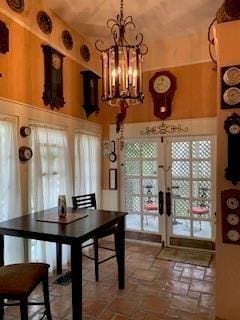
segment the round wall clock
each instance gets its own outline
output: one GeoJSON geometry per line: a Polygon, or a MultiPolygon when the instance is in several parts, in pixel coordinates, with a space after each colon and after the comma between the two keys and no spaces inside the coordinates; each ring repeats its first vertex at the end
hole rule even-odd
{"type": "Polygon", "coordinates": [[[236,214],[229,214],[227,217],[227,221],[230,225],[234,225],[234,226],[238,224],[240,220],[238,215],[236,214]]]}
{"type": "Polygon", "coordinates": [[[162,120],[171,115],[171,107],[176,88],[176,78],[171,72],[167,71],[159,71],[161,72],[156,72],[149,82],[149,90],[152,96],[152,97],[154,104],[154,115],[162,120]]]}
{"type": "Polygon", "coordinates": [[[90,52],[89,48],[85,45],[84,44],[80,47],[80,51],[81,57],[82,57],[84,61],[88,62],[90,59],[90,52]]]}
{"type": "Polygon", "coordinates": [[[26,137],[30,135],[31,133],[31,128],[27,126],[22,126],[20,129],[20,133],[22,137],[26,137]]]}
{"type": "Polygon", "coordinates": [[[225,84],[230,85],[236,85],[240,83],[240,68],[236,67],[231,67],[225,71],[223,75],[223,79],[225,83],[225,84]]]}
{"type": "Polygon", "coordinates": [[[48,14],[44,11],[39,11],[37,15],[37,21],[40,28],[45,34],[50,34],[52,31],[52,21],[48,14]]]}
{"type": "Polygon", "coordinates": [[[225,91],[223,95],[223,99],[226,104],[231,105],[235,105],[239,103],[240,103],[240,89],[236,87],[231,87],[225,91]]]}
{"type": "Polygon", "coordinates": [[[10,8],[14,11],[19,13],[23,12],[25,5],[24,0],[7,0],[7,2],[10,8]]]}
{"type": "Polygon", "coordinates": [[[230,230],[229,232],[228,230],[227,237],[228,239],[234,242],[235,242],[239,241],[240,237],[240,235],[238,231],[234,230],[230,230]]]}
{"type": "Polygon", "coordinates": [[[31,148],[24,146],[23,146],[19,148],[19,159],[22,161],[27,161],[31,159],[33,154],[31,148]]]}
{"type": "Polygon", "coordinates": [[[111,141],[111,153],[109,155],[109,159],[111,162],[115,162],[117,158],[117,156],[115,152],[115,141],[111,141]]]}
{"type": "Polygon", "coordinates": [[[239,207],[239,203],[238,199],[234,198],[235,197],[231,197],[227,199],[226,204],[228,208],[234,210],[238,208],[239,207]]]}
{"type": "Polygon", "coordinates": [[[71,50],[73,47],[73,39],[69,31],[65,30],[62,33],[62,37],[63,43],[66,49],[71,50]]]}

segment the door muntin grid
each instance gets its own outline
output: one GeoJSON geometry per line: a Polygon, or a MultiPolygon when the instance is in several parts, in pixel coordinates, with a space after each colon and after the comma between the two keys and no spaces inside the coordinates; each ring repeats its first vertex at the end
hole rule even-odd
{"type": "Polygon", "coordinates": [[[213,201],[213,185],[214,181],[213,176],[213,145],[211,139],[202,139],[197,139],[186,141],[171,141],[171,178],[172,200],[171,235],[175,235],[187,237],[210,239],[212,238],[212,223],[213,201]],[[203,229],[205,223],[205,232],[203,229]],[[181,224],[183,226],[181,232],[181,224]]]}
{"type": "Polygon", "coordinates": [[[158,146],[157,142],[130,142],[125,144],[125,153],[124,162],[125,174],[124,178],[125,190],[125,209],[129,212],[126,221],[126,225],[127,229],[144,231],[149,232],[159,232],[158,199],[158,146]]]}

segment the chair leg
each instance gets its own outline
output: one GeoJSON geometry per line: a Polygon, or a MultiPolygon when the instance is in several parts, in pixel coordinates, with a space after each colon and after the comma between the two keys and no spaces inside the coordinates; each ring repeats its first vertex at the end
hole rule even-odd
{"type": "Polygon", "coordinates": [[[28,320],[28,301],[26,297],[24,299],[23,297],[20,301],[20,308],[21,316],[21,320],[28,320]]]}
{"type": "Polygon", "coordinates": [[[94,238],[94,257],[95,261],[94,259],[95,267],[95,279],[97,283],[99,280],[99,263],[98,265],[99,260],[99,256],[98,249],[99,249],[98,244],[98,239],[94,238]]]}
{"type": "Polygon", "coordinates": [[[42,283],[43,287],[44,301],[44,303],[46,311],[47,320],[52,320],[51,312],[50,308],[49,295],[49,288],[48,279],[48,275],[43,279],[42,283]]]}
{"type": "Polygon", "coordinates": [[[62,274],[62,244],[58,243],[56,243],[56,260],[57,268],[57,272],[58,276],[60,274],[62,274]]]}
{"type": "Polygon", "coordinates": [[[3,320],[4,316],[4,299],[1,298],[0,301],[0,320],[3,320]]]}

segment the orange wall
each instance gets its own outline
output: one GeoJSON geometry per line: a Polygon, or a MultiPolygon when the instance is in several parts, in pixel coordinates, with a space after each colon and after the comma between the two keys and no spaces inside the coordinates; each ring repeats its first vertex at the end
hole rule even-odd
{"type": "MultiPolygon", "coordinates": [[[[50,109],[49,105],[45,107],[42,98],[44,86],[44,72],[42,44],[47,42],[41,39],[36,35],[14,21],[10,18],[0,13],[0,19],[6,23],[10,32],[10,51],[5,55],[0,54],[0,72],[4,75],[0,80],[0,97],[3,97],[46,109],[50,109]]],[[[59,111],[61,113],[85,119],[86,117],[82,107],[83,101],[83,90],[82,77],[79,72],[84,69],[81,65],[70,57],[66,56],[64,59],[63,76],[64,74],[64,96],[66,103],[59,111]]],[[[96,116],[92,115],[90,120],[99,122],[96,116]]]]}
{"type": "MultiPolygon", "coordinates": [[[[216,109],[217,105],[216,96],[217,72],[213,69],[213,65],[211,62],[203,63],[182,66],[167,69],[177,77],[177,89],[173,100],[172,109],[172,116],[166,119],[186,119],[216,116],[216,109]]],[[[144,72],[143,77],[143,90],[145,97],[143,105],[129,107],[126,122],[132,122],[130,123],[139,122],[155,121],[160,120],[153,115],[153,101],[149,89],[149,80],[158,70],[144,72]]],[[[108,139],[108,125],[115,123],[115,118],[118,111],[118,107],[110,107],[104,103],[101,107],[101,111],[99,115],[99,121],[104,124],[104,137],[108,139]]]]}

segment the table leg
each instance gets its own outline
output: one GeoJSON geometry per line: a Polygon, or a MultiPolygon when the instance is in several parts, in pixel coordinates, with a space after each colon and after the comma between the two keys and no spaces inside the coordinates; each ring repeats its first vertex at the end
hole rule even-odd
{"type": "Polygon", "coordinates": [[[72,319],[75,320],[82,320],[82,256],[81,243],[77,242],[71,245],[71,265],[72,287],[72,319]]]}
{"type": "Polygon", "coordinates": [[[124,217],[121,217],[118,226],[118,230],[116,233],[116,251],[118,267],[118,277],[119,289],[124,289],[125,285],[125,226],[124,217]]]}
{"type": "Polygon", "coordinates": [[[60,243],[56,243],[56,258],[57,264],[56,262],[57,266],[57,274],[59,274],[57,275],[62,274],[62,244],[60,243]]]}
{"type": "Polygon", "coordinates": [[[0,235],[0,266],[3,266],[4,264],[4,236],[2,235],[0,235]]]}

